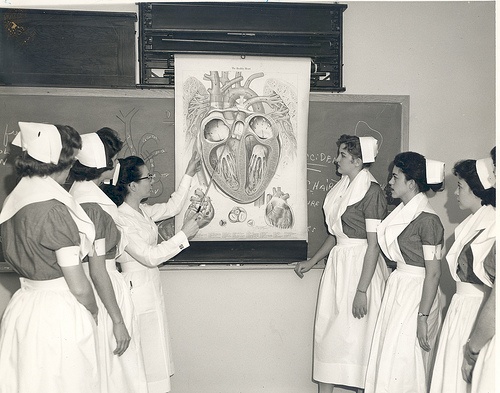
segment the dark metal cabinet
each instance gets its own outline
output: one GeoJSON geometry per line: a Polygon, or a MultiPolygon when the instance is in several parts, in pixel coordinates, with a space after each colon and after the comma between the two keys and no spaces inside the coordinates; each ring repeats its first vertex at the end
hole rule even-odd
{"type": "Polygon", "coordinates": [[[348,5],[335,4],[254,3],[139,3],[139,24],[140,84],[148,86],[174,87],[174,55],[180,53],[230,55],[251,55],[305,57],[311,57],[311,90],[322,91],[345,91],[342,82],[342,33],[343,13],[348,5]]]}

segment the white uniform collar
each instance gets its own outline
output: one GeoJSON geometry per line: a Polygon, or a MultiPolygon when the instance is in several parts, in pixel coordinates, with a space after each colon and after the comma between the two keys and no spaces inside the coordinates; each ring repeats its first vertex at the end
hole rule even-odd
{"type": "Polygon", "coordinates": [[[329,221],[327,223],[331,232],[338,236],[343,233],[341,218],[348,206],[350,206],[362,200],[366,194],[372,182],[378,183],[368,169],[362,169],[357,175],[351,183],[348,176],[342,176],[341,180],[332,188],[325,199],[324,206],[328,209],[332,209],[333,213],[327,216],[329,221]]]}
{"type": "Polygon", "coordinates": [[[92,181],[80,181],[78,182],[74,182],[69,192],[75,199],[79,204],[86,203],[96,203],[100,205],[104,210],[114,218],[115,218],[118,212],[117,207],[113,201],[92,181]]]}
{"type": "Polygon", "coordinates": [[[34,176],[32,177],[23,177],[18,184],[5,200],[0,216],[0,224],[12,218],[19,210],[28,205],[33,203],[47,201],[53,199],[57,200],[67,206],[79,230],[81,240],[80,251],[82,259],[90,250],[95,238],[95,229],[93,223],[81,207],[67,191],[54,180],[50,177],[44,177],[34,176]]]}
{"type": "Polygon", "coordinates": [[[481,263],[494,242],[495,238],[494,234],[495,230],[495,220],[496,212],[492,205],[483,206],[474,213],[470,215],[457,226],[455,230],[455,240],[446,257],[450,268],[450,272],[452,276],[456,281],[460,280],[456,273],[456,267],[458,262],[458,258],[463,248],[479,231],[484,230],[484,232],[475,239],[471,245],[476,252],[474,255],[475,259],[474,264],[481,263]],[[481,255],[483,259],[479,259],[481,255]]]}
{"type": "Polygon", "coordinates": [[[400,203],[380,224],[377,229],[378,239],[379,244],[382,250],[387,257],[396,262],[404,262],[397,240],[398,237],[409,224],[419,215],[424,211],[436,214],[429,203],[427,196],[423,193],[419,193],[412,198],[407,204],[400,203]]]}

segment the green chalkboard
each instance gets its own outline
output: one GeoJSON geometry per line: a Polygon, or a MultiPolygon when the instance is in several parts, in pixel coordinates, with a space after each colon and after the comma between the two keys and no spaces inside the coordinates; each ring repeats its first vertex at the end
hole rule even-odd
{"type": "MultiPolygon", "coordinates": [[[[93,132],[104,126],[114,128],[125,142],[124,147],[118,156],[140,155],[155,174],[151,203],[166,201],[174,188],[174,107],[173,92],[169,90],[140,90],[100,89],[26,88],[0,87],[0,128],[2,132],[2,145],[0,145],[0,204],[15,186],[17,180],[13,164],[14,158],[21,151],[11,143],[18,129],[18,121],[37,122],[67,125],[71,125],[81,134],[93,132]]],[[[0,261],[4,260],[3,254],[0,254],[0,261]]]]}
{"type": "Polygon", "coordinates": [[[384,96],[323,94],[319,93],[310,95],[307,168],[308,190],[308,257],[312,256],[319,248],[327,236],[322,207],[326,194],[335,184],[340,179],[335,170],[334,159],[337,151],[336,142],[342,134],[376,137],[381,143],[376,162],[371,166],[371,172],[381,185],[386,185],[389,164],[397,153],[408,149],[409,107],[409,96],[384,96]]]}
{"type": "MultiPolygon", "coordinates": [[[[105,126],[115,129],[126,142],[120,156],[133,154],[142,156],[156,175],[151,203],[166,201],[174,189],[174,96],[172,90],[106,89],[20,88],[0,87],[0,128],[3,137],[0,149],[0,204],[15,186],[16,178],[13,166],[13,159],[17,152],[10,144],[18,128],[17,121],[40,122],[71,125],[81,133],[89,133],[105,126]]],[[[312,93],[310,97],[307,169],[308,191],[308,234],[307,255],[311,256],[320,247],[326,236],[322,206],[325,195],[338,179],[333,161],[336,153],[336,141],[341,134],[372,135],[383,140],[377,161],[372,168],[372,172],[382,185],[387,179],[387,168],[394,155],[408,147],[408,130],[409,96],[360,96],[318,93],[312,93]]],[[[207,262],[215,262],[219,259],[229,262],[228,255],[237,255],[246,252],[255,252],[255,246],[249,242],[230,246],[238,252],[227,252],[223,242],[213,248],[215,254],[207,255],[207,262]]],[[[259,257],[257,262],[280,263],[289,261],[283,251],[286,247],[274,244],[267,247],[258,247],[259,257]]],[[[188,259],[181,259],[180,263],[188,263],[188,259]]],[[[4,258],[0,251],[0,262],[4,258]]],[[[296,253],[292,246],[290,253],[296,253]]]]}

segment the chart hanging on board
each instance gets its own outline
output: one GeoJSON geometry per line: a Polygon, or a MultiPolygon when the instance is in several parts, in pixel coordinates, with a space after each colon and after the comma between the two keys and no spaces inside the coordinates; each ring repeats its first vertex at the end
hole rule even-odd
{"type": "MultiPolygon", "coordinates": [[[[192,194],[196,188],[205,190],[213,183],[208,192],[215,210],[215,216],[211,223],[199,231],[194,240],[212,241],[281,240],[307,240],[307,228],[306,161],[310,66],[309,59],[255,57],[176,55],[175,121],[176,180],[180,181],[193,151],[197,151],[202,159],[202,170],[193,181],[192,194]]],[[[186,215],[181,213],[175,228],[179,230],[186,215]]],[[[183,210],[189,214],[189,200],[183,210]]]]}

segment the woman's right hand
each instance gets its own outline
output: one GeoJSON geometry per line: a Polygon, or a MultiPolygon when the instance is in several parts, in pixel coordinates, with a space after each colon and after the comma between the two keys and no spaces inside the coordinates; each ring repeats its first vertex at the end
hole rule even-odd
{"type": "Polygon", "coordinates": [[[187,209],[184,218],[186,220],[197,216],[198,225],[200,229],[204,227],[210,223],[214,217],[215,211],[209,196],[205,196],[205,193],[200,189],[196,189],[194,195],[190,199],[190,204],[187,209]]]}
{"type": "Polygon", "coordinates": [[[304,274],[305,273],[309,271],[316,263],[310,259],[305,261],[301,261],[297,263],[294,269],[295,273],[301,278],[303,278],[304,274]]]}
{"type": "Polygon", "coordinates": [[[428,336],[428,332],[427,317],[423,317],[419,316],[417,318],[417,337],[420,346],[424,351],[429,352],[431,348],[429,343],[428,336]]]}
{"type": "Polygon", "coordinates": [[[120,356],[126,351],[129,345],[131,338],[125,325],[123,321],[117,323],[113,323],[113,333],[117,344],[116,348],[113,352],[114,355],[120,356]]]}

